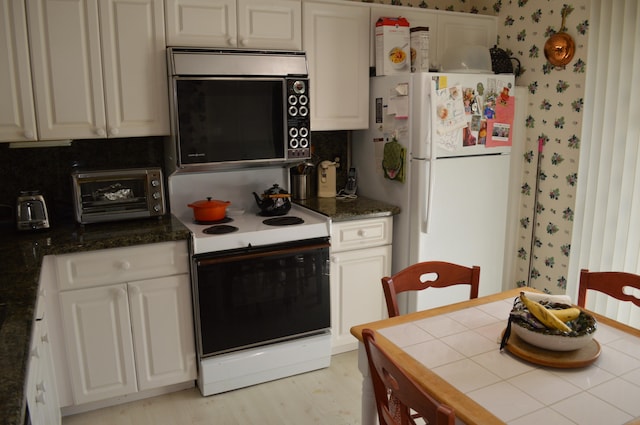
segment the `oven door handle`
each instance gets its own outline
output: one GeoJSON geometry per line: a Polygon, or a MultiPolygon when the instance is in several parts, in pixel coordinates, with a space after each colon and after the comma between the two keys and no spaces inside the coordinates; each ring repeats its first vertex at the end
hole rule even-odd
{"type": "Polygon", "coordinates": [[[215,258],[204,258],[196,260],[197,267],[234,261],[258,258],[262,258],[271,256],[309,251],[319,249],[330,248],[330,243],[328,242],[309,245],[289,247],[267,251],[250,252],[228,256],[222,256],[215,258]]]}

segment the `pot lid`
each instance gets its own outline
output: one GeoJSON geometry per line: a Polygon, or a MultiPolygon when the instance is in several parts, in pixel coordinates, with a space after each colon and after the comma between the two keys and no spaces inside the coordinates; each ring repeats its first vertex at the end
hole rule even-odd
{"type": "Polygon", "coordinates": [[[189,207],[194,208],[214,208],[218,207],[227,206],[231,204],[229,201],[223,201],[212,199],[212,197],[207,197],[206,200],[199,200],[192,203],[188,204],[189,207]]]}

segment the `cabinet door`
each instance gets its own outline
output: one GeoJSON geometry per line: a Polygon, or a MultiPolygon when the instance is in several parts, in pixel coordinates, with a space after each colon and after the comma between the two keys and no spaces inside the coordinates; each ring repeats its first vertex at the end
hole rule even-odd
{"type": "Polygon", "coordinates": [[[100,0],[99,5],[103,66],[108,137],[122,137],[160,135],[169,135],[168,84],[166,68],[166,45],[164,31],[164,0],[100,0]]]}
{"type": "Polygon", "coordinates": [[[75,404],[79,404],[132,393],[137,391],[130,319],[126,284],[63,292],[60,295],[63,326],[67,348],[68,361],[72,390],[75,404]]]}
{"type": "Polygon", "coordinates": [[[386,315],[386,306],[380,278],[389,275],[391,268],[391,244],[372,248],[362,249],[331,254],[331,270],[330,274],[332,297],[332,354],[357,349],[357,339],[350,334],[350,328],[356,325],[383,319],[386,315]]]}
{"type": "Polygon", "coordinates": [[[48,328],[45,320],[36,320],[34,323],[32,343],[31,360],[30,360],[26,391],[27,393],[27,402],[29,406],[29,415],[32,425],[57,425],[61,424],[60,404],[59,403],[55,381],[48,328]]]}
{"type": "Polygon", "coordinates": [[[497,43],[497,17],[470,14],[456,13],[438,15],[438,24],[435,43],[436,50],[435,63],[440,67],[442,58],[448,48],[469,45],[480,45],[490,48],[497,43]]]}
{"type": "Polygon", "coordinates": [[[28,141],[37,139],[29,56],[29,49],[27,37],[27,24],[24,4],[22,0],[0,0],[0,25],[3,29],[0,34],[0,141],[28,141]]]}
{"type": "Polygon", "coordinates": [[[236,21],[236,0],[165,0],[167,40],[167,46],[231,47],[236,47],[237,26],[236,21]]]}
{"type": "Polygon", "coordinates": [[[300,0],[272,0],[268,2],[261,0],[238,0],[238,35],[237,46],[243,48],[268,48],[277,49],[300,50],[302,45],[301,6],[300,0]]]}
{"type": "Polygon", "coordinates": [[[365,5],[345,3],[343,4],[303,2],[303,49],[307,51],[309,68],[311,108],[311,129],[315,131],[332,130],[363,129],[368,127],[369,77],[369,8],[365,5]]]}
{"type": "Polygon", "coordinates": [[[104,97],[103,92],[97,5],[95,1],[75,0],[28,0],[27,5],[35,97],[40,140],[75,138],[88,138],[105,137],[105,124],[104,97]]]}
{"type": "Polygon", "coordinates": [[[130,311],[136,359],[136,372],[138,380],[138,388],[142,390],[194,380],[196,376],[196,364],[189,274],[180,275],[140,281],[129,284],[130,311]]]}

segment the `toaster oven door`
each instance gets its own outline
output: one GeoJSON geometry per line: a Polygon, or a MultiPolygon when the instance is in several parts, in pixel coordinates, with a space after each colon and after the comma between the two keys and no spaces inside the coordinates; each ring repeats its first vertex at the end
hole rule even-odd
{"type": "Polygon", "coordinates": [[[83,224],[90,223],[140,218],[163,215],[165,211],[162,179],[160,169],[150,172],[120,172],[74,175],[74,185],[75,215],[78,222],[83,224]]]}

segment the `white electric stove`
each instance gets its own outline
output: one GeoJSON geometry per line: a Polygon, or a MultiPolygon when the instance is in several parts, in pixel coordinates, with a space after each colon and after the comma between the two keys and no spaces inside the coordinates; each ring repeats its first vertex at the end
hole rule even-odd
{"type": "Polygon", "coordinates": [[[328,252],[330,225],[328,217],[295,204],[285,216],[263,217],[252,193],[260,195],[274,184],[288,189],[288,170],[281,168],[260,168],[224,172],[175,174],[169,177],[169,199],[172,213],[191,231],[192,283],[194,298],[194,315],[198,348],[199,370],[198,385],[203,395],[210,395],[329,366],[331,354],[329,268],[328,252]],[[219,223],[197,223],[189,204],[208,197],[230,202],[226,219],[219,223]],[[259,328],[262,339],[253,340],[235,336],[247,334],[259,328]],[[270,225],[269,221],[295,218],[296,224],[270,225]],[[220,346],[221,339],[238,340],[237,347],[220,346]],[[285,326],[287,330],[271,329],[271,321],[276,326],[285,326]],[[219,264],[228,262],[228,268],[219,264]],[[261,314],[262,309],[270,314],[261,314]]]}

